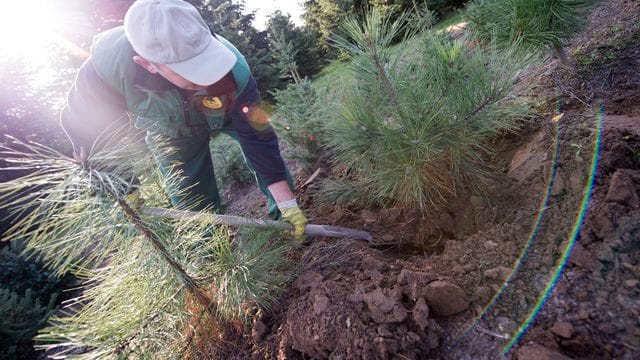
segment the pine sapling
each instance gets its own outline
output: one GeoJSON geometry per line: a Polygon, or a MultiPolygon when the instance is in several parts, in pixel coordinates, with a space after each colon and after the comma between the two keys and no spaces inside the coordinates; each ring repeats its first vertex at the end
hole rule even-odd
{"type": "Polygon", "coordinates": [[[352,61],[349,66],[355,82],[346,84],[336,91],[337,104],[335,113],[326,124],[325,132],[332,135],[327,139],[333,164],[344,176],[327,184],[323,191],[327,199],[357,200],[366,205],[414,207],[424,212],[448,200],[462,187],[481,192],[490,173],[482,158],[490,151],[483,142],[498,131],[507,128],[522,108],[506,102],[509,89],[519,71],[526,62],[509,51],[502,51],[492,47],[473,49],[434,31],[415,31],[406,15],[392,21],[373,10],[360,22],[355,18],[348,19],[343,26],[343,36],[334,36],[334,44],[351,55],[352,61]],[[403,34],[407,41],[393,47],[393,41],[403,34]]]}

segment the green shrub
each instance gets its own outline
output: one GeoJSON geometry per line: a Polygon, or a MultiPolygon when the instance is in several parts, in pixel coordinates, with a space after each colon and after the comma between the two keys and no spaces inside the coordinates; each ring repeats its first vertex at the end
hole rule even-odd
{"type": "Polygon", "coordinates": [[[0,341],[4,350],[0,350],[0,358],[16,358],[25,359],[35,357],[32,339],[38,329],[44,326],[47,319],[64,287],[69,287],[72,279],[68,277],[60,278],[54,276],[36,259],[26,260],[24,242],[18,240],[1,244],[0,257],[0,302],[0,341]]]}
{"type": "Polygon", "coordinates": [[[3,345],[0,351],[0,358],[6,359],[13,358],[25,358],[34,351],[32,349],[33,344],[31,339],[35,336],[37,332],[45,323],[51,314],[53,310],[57,296],[56,294],[49,297],[45,302],[43,306],[41,301],[29,287],[22,295],[4,286],[0,288],[0,343],[3,345]]]}
{"type": "Polygon", "coordinates": [[[2,245],[0,252],[0,282],[3,287],[10,289],[20,294],[24,294],[27,290],[31,289],[35,297],[49,297],[52,293],[60,291],[60,287],[64,286],[68,279],[62,279],[54,276],[44,268],[42,264],[35,259],[27,260],[23,254],[25,247],[22,241],[13,241],[2,245]]]}
{"type": "Polygon", "coordinates": [[[310,168],[320,156],[320,142],[324,137],[322,123],[326,118],[325,112],[327,107],[323,102],[320,95],[314,88],[309,80],[305,78],[296,83],[291,84],[284,89],[275,91],[273,96],[277,102],[276,111],[273,117],[273,123],[280,137],[286,141],[291,147],[291,158],[298,161],[306,169],[310,168]]]}
{"type": "Polygon", "coordinates": [[[555,51],[557,56],[564,62],[569,62],[563,49],[563,40],[578,30],[586,18],[586,10],[597,0],[476,0],[467,7],[466,16],[469,22],[469,29],[483,41],[488,42],[495,40],[502,47],[516,46],[527,51],[549,48],[555,51]]]}
{"type": "Polygon", "coordinates": [[[406,28],[406,16],[392,22],[373,10],[361,25],[354,17],[345,22],[343,28],[348,37],[335,37],[336,46],[352,55],[353,60],[350,66],[355,80],[352,84],[341,84],[335,118],[326,126],[333,164],[344,174],[337,182],[332,182],[325,194],[345,200],[366,194],[368,204],[385,205],[397,204],[426,211],[430,206],[437,205],[453,196],[463,186],[482,192],[488,172],[482,158],[491,151],[484,142],[488,137],[503,129],[509,128],[513,119],[523,109],[505,104],[508,91],[522,63],[508,51],[498,51],[492,48],[471,50],[463,44],[431,31],[423,35],[416,55],[390,48],[391,41],[401,32],[415,37],[416,32],[406,28]]]}

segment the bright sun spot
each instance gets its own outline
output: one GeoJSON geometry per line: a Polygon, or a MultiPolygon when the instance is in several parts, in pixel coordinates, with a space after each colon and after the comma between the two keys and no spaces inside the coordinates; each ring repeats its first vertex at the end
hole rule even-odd
{"type": "Polygon", "coordinates": [[[51,1],[39,0],[23,1],[25,0],[3,0],[0,4],[0,52],[2,57],[23,57],[31,59],[42,56],[46,56],[47,51],[46,46],[51,43],[53,35],[52,26],[58,20],[50,7],[51,1]]]}
{"type": "Polygon", "coordinates": [[[59,35],[72,28],[70,22],[72,16],[61,0],[0,0],[0,79],[15,88],[0,88],[0,98],[6,97],[15,101],[0,104],[10,106],[0,110],[0,123],[5,116],[18,117],[34,108],[45,108],[53,114],[64,101],[64,95],[55,87],[66,80],[61,64],[66,60],[62,55],[70,54],[84,58],[86,52],[78,51],[79,48],[59,35]]]}

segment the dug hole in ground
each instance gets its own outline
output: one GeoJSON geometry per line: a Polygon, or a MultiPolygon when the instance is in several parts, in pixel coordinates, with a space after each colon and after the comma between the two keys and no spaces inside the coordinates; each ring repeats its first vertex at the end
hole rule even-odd
{"type": "MultiPolygon", "coordinates": [[[[370,230],[379,241],[400,243],[404,246],[373,247],[360,241],[316,238],[301,256],[303,270],[277,308],[256,317],[251,334],[236,340],[226,354],[226,358],[330,359],[636,359],[640,358],[640,70],[640,2],[617,0],[603,3],[592,11],[586,29],[572,39],[566,50],[575,66],[565,67],[552,58],[524,75],[517,86],[517,94],[534,98],[541,105],[533,119],[527,120],[516,133],[506,133],[494,141],[496,156],[492,164],[505,170],[488,190],[486,199],[461,193],[455,201],[424,219],[414,210],[397,208],[378,211],[355,211],[316,203],[308,186],[299,196],[312,222],[370,230]]],[[[243,213],[250,214],[260,207],[260,194],[235,191],[232,195],[243,213]]],[[[310,174],[300,174],[299,179],[303,182],[310,174]]]]}

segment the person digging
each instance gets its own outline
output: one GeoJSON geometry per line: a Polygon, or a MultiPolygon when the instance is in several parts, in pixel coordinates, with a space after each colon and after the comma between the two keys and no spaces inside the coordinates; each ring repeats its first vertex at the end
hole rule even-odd
{"type": "MultiPolygon", "coordinates": [[[[98,139],[119,123],[132,121],[135,128],[146,132],[145,140],[165,178],[177,171],[183,176],[175,188],[169,187],[171,205],[179,209],[194,210],[212,209],[219,213],[222,209],[209,146],[210,137],[217,132],[231,136],[239,143],[249,169],[254,173],[257,184],[266,197],[269,216],[275,220],[284,220],[292,224],[296,241],[302,244],[307,219],[299,207],[293,193],[293,182],[281,156],[276,133],[270,125],[268,116],[258,108],[261,99],[256,82],[244,57],[229,41],[211,32],[203,19],[192,5],[181,0],[138,0],[127,11],[123,25],[98,34],[92,44],[89,57],[80,67],[60,118],[61,125],[72,143],[76,160],[85,162],[98,139]],[[174,152],[160,151],[163,146],[170,146],[174,152]]],[[[132,199],[139,195],[139,190],[135,190],[132,199]]]]}

